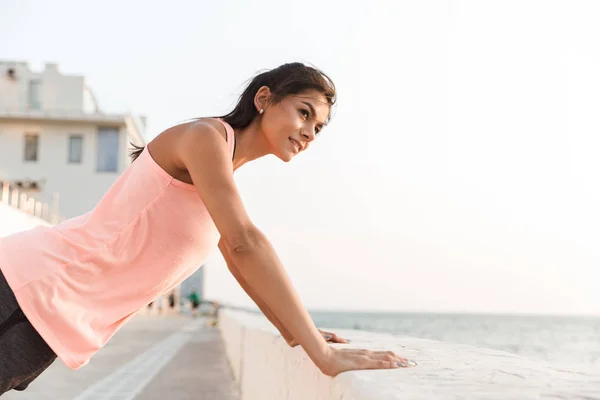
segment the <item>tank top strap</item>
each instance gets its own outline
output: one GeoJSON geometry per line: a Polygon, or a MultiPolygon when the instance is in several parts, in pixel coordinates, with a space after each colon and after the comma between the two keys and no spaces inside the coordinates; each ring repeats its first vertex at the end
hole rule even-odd
{"type": "Polygon", "coordinates": [[[223,125],[225,127],[227,135],[227,141],[229,145],[231,159],[233,159],[234,154],[235,150],[235,136],[233,128],[226,122],[220,118],[217,118],[223,125]]]}

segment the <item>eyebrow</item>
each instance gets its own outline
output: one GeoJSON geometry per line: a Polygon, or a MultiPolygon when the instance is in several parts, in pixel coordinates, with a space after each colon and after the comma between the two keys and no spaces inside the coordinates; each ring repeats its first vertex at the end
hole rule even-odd
{"type": "MultiPolygon", "coordinates": [[[[314,107],[309,102],[303,101],[301,102],[306,105],[310,110],[311,114],[314,116],[316,116],[316,113],[314,107]]],[[[317,123],[322,127],[326,126],[326,123],[317,121],[319,122],[317,123]]]]}

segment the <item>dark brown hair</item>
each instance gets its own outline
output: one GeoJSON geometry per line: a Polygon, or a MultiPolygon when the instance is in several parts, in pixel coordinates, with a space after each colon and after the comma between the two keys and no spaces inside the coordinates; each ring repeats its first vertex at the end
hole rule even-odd
{"type": "MultiPolygon", "coordinates": [[[[221,118],[235,129],[243,129],[249,126],[258,115],[258,111],[254,105],[254,98],[259,89],[264,86],[268,87],[272,94],[271,103],[276,104],[282,101],[286,96],[298,94],[308,90],[315,90],[323,94],[330,107],[328,121],[331,116],[331,110],[336,101],[336,89],[332,80],[324,72],[309,66],[296,62],[284,64],[276,68],[262,72],[252,78],[240,97],[234,109],[230,113],[216,118],[221,118]]],[[[136,159],[145,148],[131,144],[133,148],[130,153],[132,160],[136,159]]]]}

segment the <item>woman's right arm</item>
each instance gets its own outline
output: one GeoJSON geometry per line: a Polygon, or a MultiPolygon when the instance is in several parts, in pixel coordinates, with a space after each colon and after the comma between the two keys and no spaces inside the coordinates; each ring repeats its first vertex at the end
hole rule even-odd
{"type": "Polygon", "coordinates": [[[219,248],[226,263],[229,270],[244,290],[259,308],[264,315],[278,330],[287,343],[290,344],[294,342],[293,338],[291,335],[279,320],[255,291],[250,287],[241,274],[239,269],[233,262],[229,254],[222,241],[219,241],[219,248]]]}
{"type": "Polygon", "coordinates": [[[267,238],[251,221],[244,207],[233,178],[233,167],[228,146],[224,134],[209,122],[200,121],[193,124],[182,134],[175,147],[177,160],[187,169],[198,192],[221,235],[221,242],[247,283],[260,297],[323,373],[333,376],[342,371],[350,369],[377,368],[396,368],[395,358],[391,357],[384,359],[360,355],[359,357],[351,356],[352,351],[340,352],[330,347],[325,341],[302,304],[284,268],[267,238]]]}

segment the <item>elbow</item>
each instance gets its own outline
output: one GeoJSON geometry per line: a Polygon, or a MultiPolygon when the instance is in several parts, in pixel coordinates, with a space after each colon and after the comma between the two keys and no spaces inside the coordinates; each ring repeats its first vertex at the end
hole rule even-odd
{"type": "Polygon", "coordinates": [[[264,235],[256,227],[252,226],[252,227],[242,229],[233,234],[223,238],[223,239],[227,246],[230,254],[234,258],[241,257],[254,252],[261,247],[264,240],[264,235]]]}

